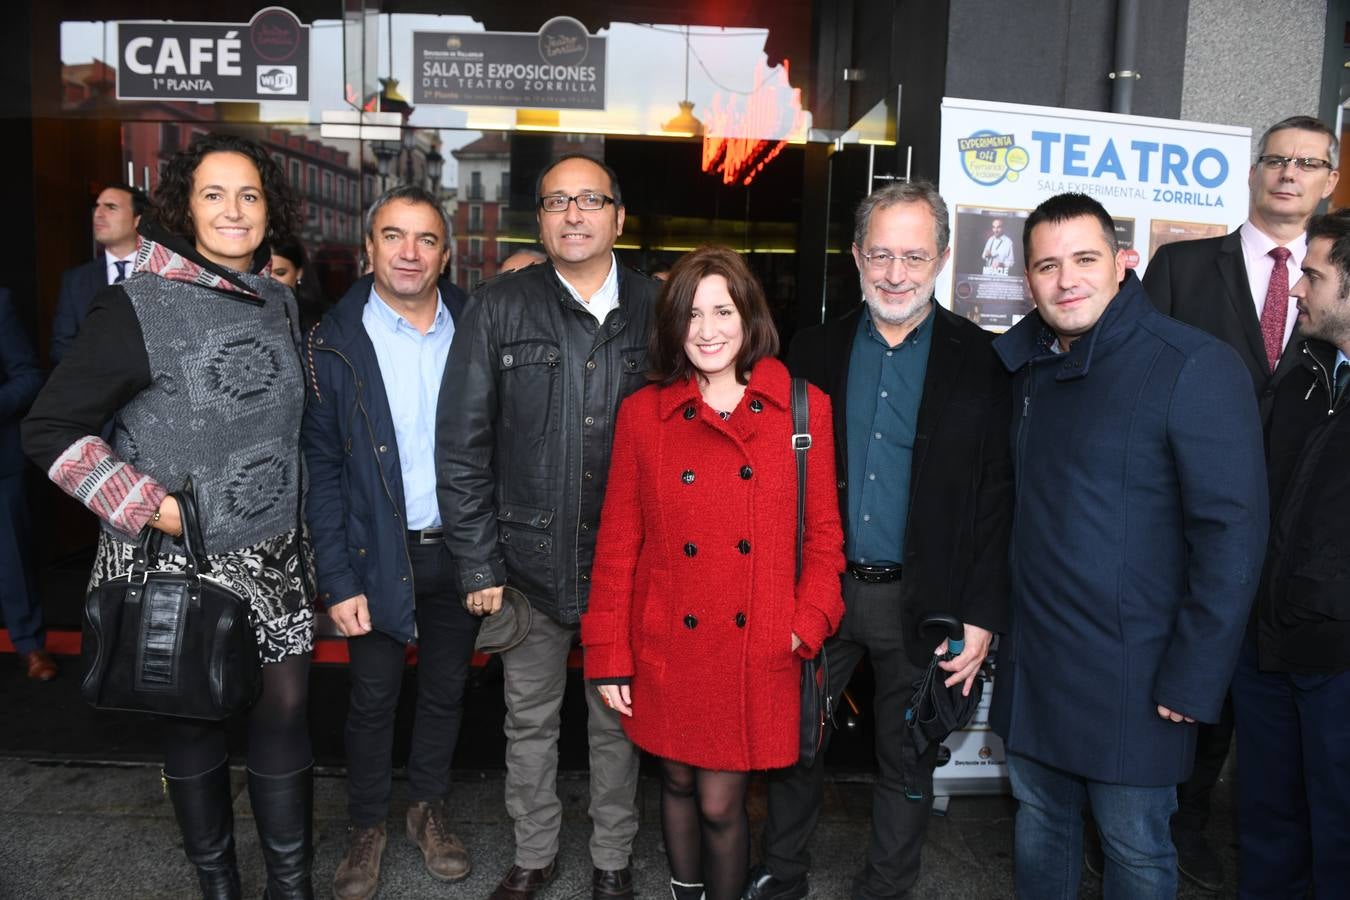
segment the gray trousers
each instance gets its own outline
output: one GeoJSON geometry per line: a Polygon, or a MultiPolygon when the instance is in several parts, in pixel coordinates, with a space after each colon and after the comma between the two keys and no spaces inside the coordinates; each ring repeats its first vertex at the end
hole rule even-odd
{"type": "MultiPolygon", "coordinates": [[[[542,614],[535,614],[527,637],[518,645],[502,654],[507,712],[505,721],[507,773],[504,804],[515,823],[516,865],[527,868],[543,868],[558,855],[563,806],[557,792],[557,771],[560,713],[567,676],[567,658],[579,635],[579,627],[563,625],[542,614]]],[[[590,849],[594,867],[611,871],[627,867],[638,826],[636,799],[639,756],[620,724],[618,714],[603,703],[596,690],[587,688],[590,795],[589,813],[593,826],[590,849]]]]}

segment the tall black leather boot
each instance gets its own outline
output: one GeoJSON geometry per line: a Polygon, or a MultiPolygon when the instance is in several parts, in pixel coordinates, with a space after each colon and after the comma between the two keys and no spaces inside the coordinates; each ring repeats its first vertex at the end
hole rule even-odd
{"type": "Polygon", "coordinates": [[[163,776],[183,839],[185,854],[196,867],[203,900],[241,900],[241,889],[234,848],[232,803],[229,768],[227,759],[215,768],[199,775],[183,778],[163,776]]]}
{"type": "Polygon", "coordinates": [[[263,775],[249,769],[248,774],[248,789],[267,872],[265,900],[311,900],[314,896],[311,878],[313,785],[312,780],[312,765],[296,772],[278,776],[263,775]]]}

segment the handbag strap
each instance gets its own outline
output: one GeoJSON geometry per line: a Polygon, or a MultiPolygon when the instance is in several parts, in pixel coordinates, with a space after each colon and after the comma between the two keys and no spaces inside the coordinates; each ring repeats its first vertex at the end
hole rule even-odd
{"type": "Polygon", "coordinates": [[[792,378],[790,401],[793,426],[792,444],[796,458],[797,480],[797,508],[795,568],[796,578],[800,579],[802,569],[803,545],[805,522],[805,501],[807,470],[807,452],[813,442],[809,430],[809,405],[806,380],[802,378],[792,378]]]}
{"type": "MultiPolygon", "coordinates": [[[[806,379],[793,377],[791,381],[790,403],[793,426],[792,445],[796,459],[797,479],[797,512],[795,569],[796,579],[800,580],[803,562],[803,547],[805,527],[805,499],[807,484],[807,452],[813,444],[809,426],[809,405],[806,379]]],[[[822,695],[825,720],[834,724],[832,696],[829,685],[828,657],[822,645],[815,658],[820,671],[819,689],[822,695]]]]}
{"type": "Polygon", "coordinates": [[[211,571],[205,551],[195,496],[195,492],[190,484],[183,489],[172,494],[178,504],[182,526],[182,538],[187,565],[186,570],[192,576],[211,571]]]}

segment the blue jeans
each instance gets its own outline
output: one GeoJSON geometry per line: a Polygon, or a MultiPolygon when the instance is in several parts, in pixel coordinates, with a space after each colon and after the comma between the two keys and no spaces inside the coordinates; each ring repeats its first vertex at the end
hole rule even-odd
{"type": "Polygon", "coordinates": [[[1019,804],[1015,820],[1015,883],[1018,900],[1077,900],[1082,863],[1083,803],[1089,801],[1099,829],[1104,852],[1103,895],[1106,900],[1173,900],[1178,892],[1176,857],[1168,823],[1177,806],[1175,786],[1141,787],[1094,782],[1010,752],[1007,761],[1014,795],[1019,804]]]}

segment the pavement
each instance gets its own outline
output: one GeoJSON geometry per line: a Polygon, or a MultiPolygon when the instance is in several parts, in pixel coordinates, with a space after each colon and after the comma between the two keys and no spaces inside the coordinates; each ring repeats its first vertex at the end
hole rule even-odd
{"type": "MultiPolygon", "coordinates": [[[[158,769],[154,765],[81,761],[0,759],[0,898],[187,898],[195,896],[195,878],[183,855],[168,799],[162,793],[158,769]]],[[[457,772],[450,802],[452,826],[472,854],[473,870],[465,881],[450,886],[432,881],[403,830],[408,785],[400,777],[395,782],[379,898],[486,898],[513,859],[512,829],[503,806],[502,771],[457,772]]],[[[1012,897],[1012,799],[1004,796],[952,798],[947,815],[932,817],[915,898],[986,900],[1012,897]]],[[[812,898],[848,900],[850,881],[868,841],[871,780],[866,774],[832,778],[813,846],[812,898]]],[[[540,900],[577,900],[590,897],[586,773],[566,772],[559,777],[564,813],[559,879],[540,895],[540,900]]],[[[345,842],[345,781],[342,770],[324,768],[315,777],[316,896],[326,897],[345,842]]],[[[633,863],[638,898],[657,900],[669,896],[659,821],[659,784],[646,775],[640,780],[640,828],[633,863]]],[[[261,896],[263,868],[240,767],[233,770],[237,842],[245,897],[261,896]]],[[[1236,883],[1231,824],[1231,782],[1225,781],[1217,792],[1211,834],[1226,862],[1230,887],[1236,883]]],[[[749,803],[756,833],[763,815],[762,788],[754,786],[749,803]]],[[[1101,897],[1100,881],[1085,873],[1081,898],[1101,897]]],[[[1180,898],[1218,897],[1183,882],[1180,898]]]]}

